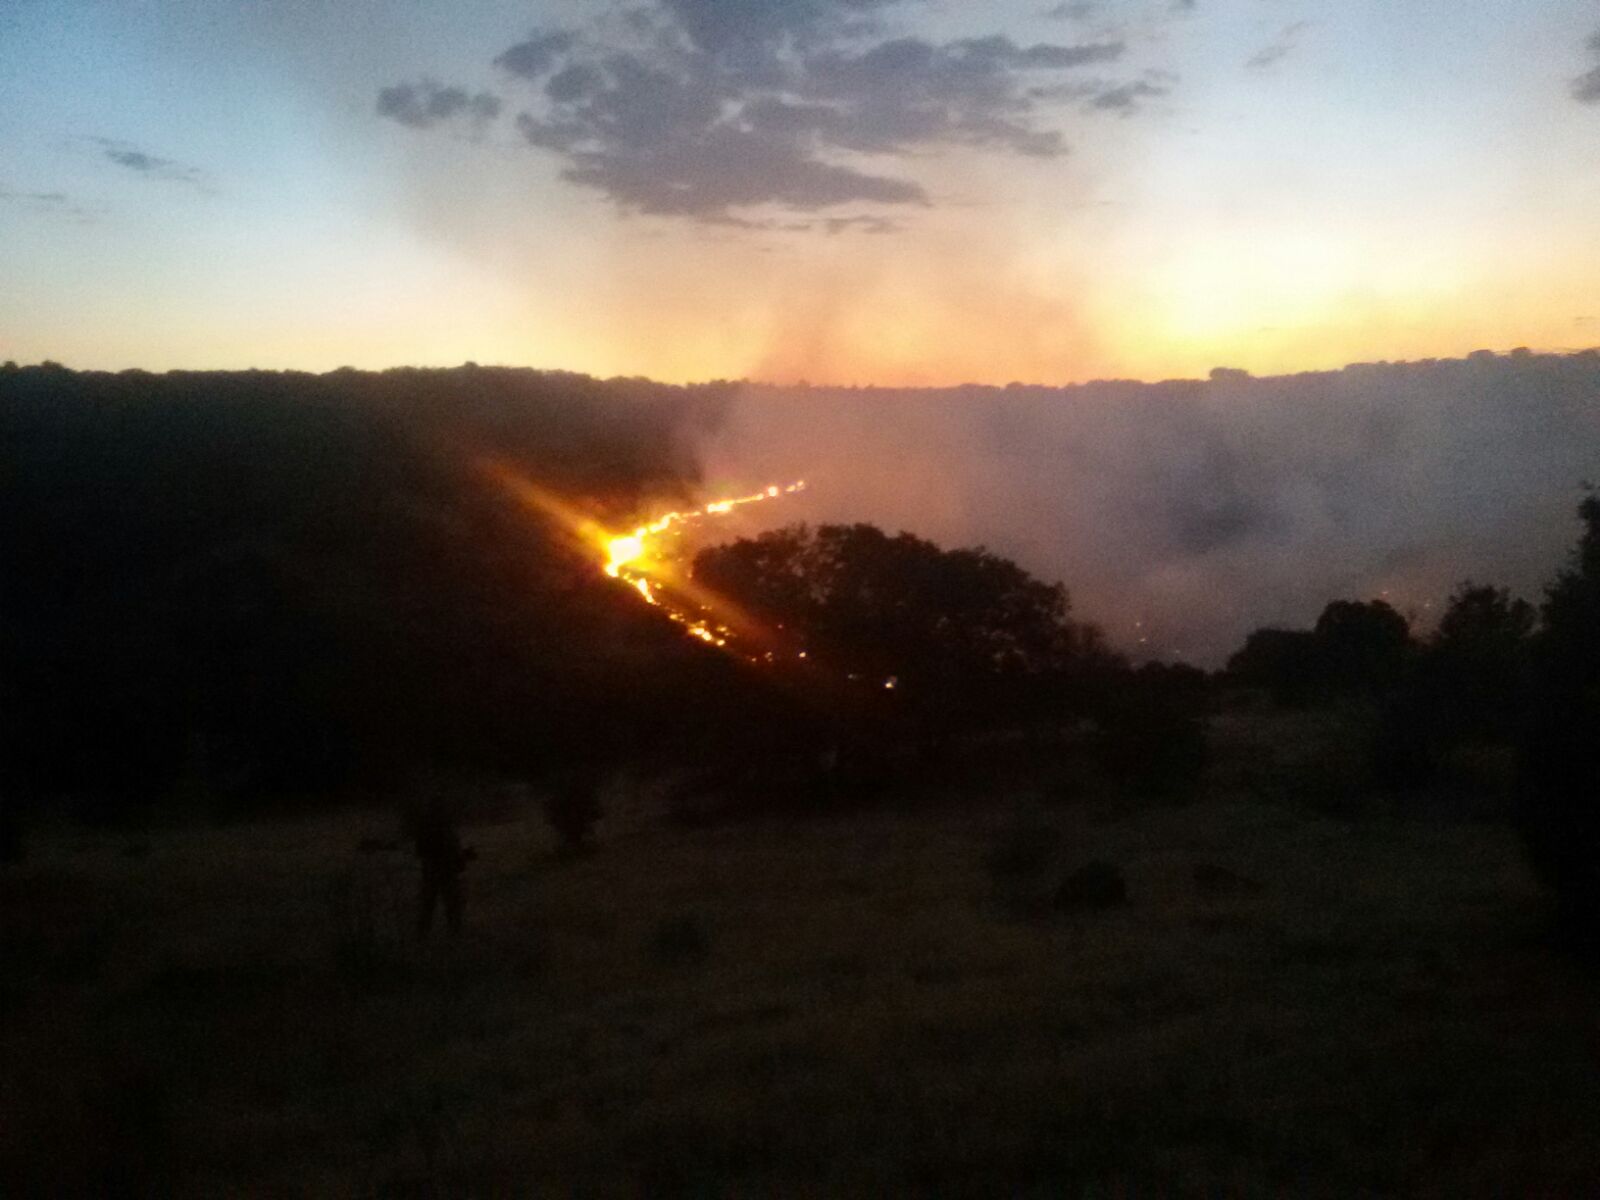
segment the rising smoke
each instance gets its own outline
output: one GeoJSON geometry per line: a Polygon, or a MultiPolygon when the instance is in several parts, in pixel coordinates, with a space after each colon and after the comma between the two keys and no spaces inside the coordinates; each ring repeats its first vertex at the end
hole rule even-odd
{"type": "Polygon", "coordinates": [[[1071,590],[1077,615],[1100,623],[1116,644],[1132,652],[1215,665],[1261,624],[1307,626],[1330,598],[1384,596],[1424,627],[1461,579],[1498,583],[1536,600],[1574,538],[1574,509],[1582,481],[1600,477],[1600,353],[1540,355],[1520,352],[1408,364],[1362,364],[1335,371],[1265,379],[1219,370],[1207,381],[927,390],[748,387],[703,449],[707,481],[749,482],[803,476],[813,485],[783,515],[810,521],[862,520],[954,545],[983,544],[1071,590]]]}

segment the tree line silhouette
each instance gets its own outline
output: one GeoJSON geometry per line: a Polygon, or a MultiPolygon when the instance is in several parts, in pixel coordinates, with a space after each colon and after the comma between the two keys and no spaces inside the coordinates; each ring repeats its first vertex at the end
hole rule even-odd
{"type": "Polygon", "coordinates": [[[1577,506],[1582,531],[1568,561],[1557,573],[1538,608],[1498,587],[1468,582],[1458,586],[1433,632],[1414,638],[1406,620],[1383,600],[1330,602],[1311,630],[1259,629],[1227,664],[1226,681],[1264,691],[1280,706],[1299,707],[1362,700],[1372,713],[1365,754],[1373,783],[1404,794],[1437,785],[1453,755],[1474,747],[1500,747],[1513,753],[1511,812],[1537,870],[1554,891],[1563,932],[1592,950],[1600,947],[1600,497],[1590,491],[1577,506]]]}
{"type": "MultiPolygon", "coordinates": [[[[1593,814],[1600,742],[1600,498],[1582,500],[1583,537],[1538,609],[1491,586],[1464,583],[1425,639],[1384,601],[1333,601],[1309,630],[1258,629],[1216,678],[1190,667],[1130,664],[1072,612],[1067,592],[982,549],[951,550],[865,525],[791,527],[700,552],[693,579],[723,598],[752,661],[705,647],[596,570],[592,551],[485,483],[477,465],[492,455],[620,528],[653,498],[687,497],[695,486],[694,434],[716,422],[732,391],[505,369],[111,374],[0,367],[0,436],[7,478],[0,531],[0,741],[5,837],[15,841],[18,810],[57,804],[99,820],[143,820],[174,804],[225,817],[389,788],[422,768],[570,782],[622,764],[648,770],[698,769],[702,788],[739,788],[760,800],[869,795],[910,766],[936,768],[974,736],[1074,737],[1107,774],[1158,795],[1190,787],[1206,763],[1205,715],[1231,691],[1256,690],[1289,708],[1357,702],[1376,714],[1365,750],[1375,784],[1400,791],[1429,788],[1460,746],[1514,747],[1518,820],[1536,864],[1556,888],[1568,928],[1593,928],[1600,913],[1600,820],[1593,814]]],[[[584,843],[587,787],[565,787],[578,798],[569,840],[584,843]]]]}

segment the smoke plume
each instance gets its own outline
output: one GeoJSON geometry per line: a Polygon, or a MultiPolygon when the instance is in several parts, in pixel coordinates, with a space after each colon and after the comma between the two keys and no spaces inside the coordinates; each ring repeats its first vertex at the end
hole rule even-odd
{"type": "Polygon", "coordinates": [[[1574,536],[1574,508],[1583,480],[1600,476],[1600,352],[1553,356],[1517,351],[1458,360],[1353,365],[1338,371],[1269,378],[1218,369],[1207,381],[925,390],[747,387],[704,450],[707,480],[733,483],[804,476],[812,486],[785,514],[811,521],[863,520],[953,545],[982,544],[1068,586],[1078,616],[1101,623],[1114,642],[1130,652],[1216,665],[1262,624],[1309,625],[1330,598],[1383,596],[1425,628],[1459,580],[1494,582],[1537,600],[1574,536]]]}

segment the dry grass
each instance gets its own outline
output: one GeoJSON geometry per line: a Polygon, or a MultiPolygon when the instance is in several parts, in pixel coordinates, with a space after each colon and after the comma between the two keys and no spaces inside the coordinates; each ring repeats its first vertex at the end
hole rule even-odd
{"type": "Polygon", "coordinates": [[[1109,820],[1075,807],[1017,809],[1007,798],[998,813],[879,814],[678,832],[638,811],[589,858],[560,864],[534,805],[466,835],[475,845],[465,935],[416,947],[403,937],[414,867],[406,857],[354,853],[363,836],[392,834],[383,819],[353,813],[292,824],[162,835],[132,858],[122,837],[64,832],[37,840],[31,860],[1,876],[5,975],[0,995],[0,1188],[8,1195],[145,1188],[150,1194],[1039,1194],[1594,1194],[1600,1185],[1593,990],[1540,947],[1537,899],[1508,834],[1494,826],[1333,821],[1282,806],[1214,801],[1109,820]],[[1070,867],[1095,858],[1122,866],[1132,903],[1104,914],[1051,917],[1036,903],[1070,867]],[[1034,831],[1047,851],[1015,854],[1034,831]]]}

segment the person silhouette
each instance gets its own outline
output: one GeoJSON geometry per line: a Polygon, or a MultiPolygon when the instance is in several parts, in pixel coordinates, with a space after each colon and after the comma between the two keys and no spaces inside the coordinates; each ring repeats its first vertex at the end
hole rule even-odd
{"type": "Polygon", "coordinates": [[[462,922],[464,895],[462,877],[467,862],[475,857],[473,851],[462,847],[454,818],[440,797],[434,796],[425,802],[414,818],[415,851],[421,867],[416,932],[419,939],[427,935],[432,925],[434,913],[442,900],[447,928],[451,934],[459,933],[462,922]]]}

